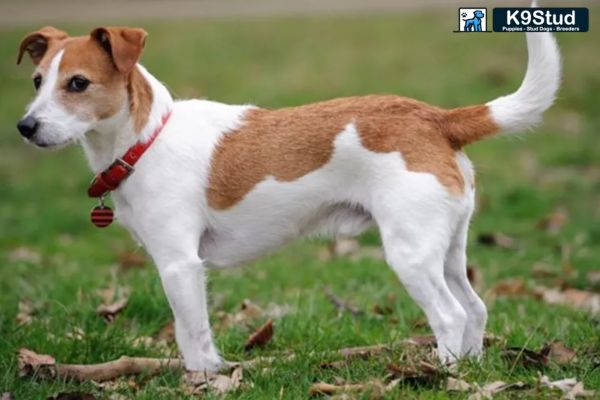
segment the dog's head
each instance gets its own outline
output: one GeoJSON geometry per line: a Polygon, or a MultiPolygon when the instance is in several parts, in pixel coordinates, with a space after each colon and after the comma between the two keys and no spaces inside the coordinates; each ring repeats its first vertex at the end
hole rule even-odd
{"type": "Polygon", "coordinates": [[[17,64],[21,62],[24,54],[27,52],[36,67],[32,76],[36,95],[17,126],[22,136],[39,147],[60,147],[82,138],[87,133],[100,128],[128,110],[128,89],[131,74],[142,52],[147,34],[144,30],[136,28],[116,27],[96,28],[88,36],[70,37],[64,32],[50,26],[29,34],[22,40],[19,50],[17,64]]]}
{"type": "Polygon", "coordinates": [[[474,14],[473,14],[475,18],[479,18],[480,19],[484,17],[484,15],[483,11],[479,10],[474,11],[474,14]]]}

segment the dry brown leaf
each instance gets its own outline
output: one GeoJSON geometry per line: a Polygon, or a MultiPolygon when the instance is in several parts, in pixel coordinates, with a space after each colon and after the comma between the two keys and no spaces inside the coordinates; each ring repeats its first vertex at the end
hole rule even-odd
{"type": "Polygon", "coordinates": [[[567,392],[563,398],[563,399],[568,400],[574,400],[579,397],[589,397],[591,398],[595,396],[595,391],[585,389],[584,386],[583,382],[577,382],[573,388],[567,392]]]}
{"type": "Polygon", "coordinates": [[[22,326],[30,324],[33,321],[34,307],[31,301],[27,300],[21,300],[18,304],[18,313],[16,319],[17,325],[22,326]]]}
{"type": "Polygon", "coordinates": [[[467,276],[469,281],[477,293],[483,293],[484,284],[482,275],[478,267],[474,265],[467,265],[467,276]]]}
{"type": "Polygon", "coordinates": [[[330,384],[323,382],[319,382],[312,385],[309,389],[309,396],[324,395],[336,395],[346,393],[368,393],[370,399],[375,399],[383,397],[385,393],[393,389],[396,385],[397,381],[392,382],[386,386],[379,380],[374,379],[365,383],[355,384],[344,384],[340,385],[330,384]]]}
{"type": "Polygon", "coordinates": [[[355,316],[362,315],[363,311],[346,301],[345,301],[340,298],[327,286],[324,290],[327,297],[338,310],[340,313],[346,311],[350,313],[355,316]]]}
{"type": "Polygon", "coordinates": [[[389,305],[386,305],[374,304],[372,309],[375,314],[382,316],[388,315],[393,313],[393,307],[389,305]]]}
{"type": "Polygon", "coordinates": [[[274,333],[273,320],[269,319],[269,320],[248,337],[244,346],[244,350],[248,351],[256,347],[262,347],[266,345],[272,338],[274,333]]]}
{"type": "Polygon", "coordinates": [[[549,288],[540,286],[534,289],[534,294],[544,302],[551,305],[564,305],[579,310],[588,312],[592,314],[600,314],[600,294],[592,292],[576,289],[571,289],[561,290],[554,288],[549,288]]]}
{"type": "Polygon", "coordinates": [[[473,385],[461,379],[454,378],[452,377],[448,377],[446,384],[446,390],[449,391],[463,392],[467,392],[473,389],[473,385]]]}
{"type": "Polygon", "coordinates": [[[537,227],[545,231],[550,234],[556,234],[560,232],[560,231],[569,220],[569,216],[566,210],[562,208],[559,208],[543,218],[538,222],[537,227]]]}
{"type": "Polygon", "coordinates": [[[547,388],[560,390],[564,395],[561,399],[573,400],[579,397],[591,397],[595,396],[595,391],[589,390],[585,390],[584,386],[582,382],[578,382],[575,378],[570,378],[553,381],[551,381],[547,376],[543,375],[539,377],[539,383],[541,387],[547,387],[547,388]]]}
{"type": "Polygon", "coordinates": [[[492,399],[495,394],[499,393],[508,389],[522,389],[526,387],[525,383],[520,382],[512,383],[506,383],[502,381],[496,381],[484,385],[483,387],[477,388],[477,392],[468,397],[469,400],[475,400],[492,399]]]}
{"type": "Polygon", "coordinates": [[[279,305],[272,303],[270,303],[265,310],[247,299],[241,303],[239,311],[235,313],[226,313],[222,311],[216,313],[218,321],[215,325],[215,330],[219,331],[235,327],[239,327],[250,328],[257,321],[261,319],[267,318],[275,320],[281,318],[289,313],[292,309],[287,305],[279,305]]]}
{"type": "Polygon", "coordinates": [[[595,271],[589,271],[586,275],[586,281],[592,285],[600,285],[600,270],[593,270],[595,271]]]}
{"type": "Polygon", "coordinates": [[[546,354],[548,358],[557,364],[562,365],[567,364],[576,360],[576,355],[575,351],[567,347],[564,343],[559,341],[555,341],[545,346],[541,351],[541,353],[546,354]]]}
{"type": "Polygon", "coordinates": [[[96,313],[104,318],[107,323],[113,322],[117,315],[126,307],[128,302],[128,298],[122,298],[114,303],[108,304],[102,304],[96,308],[96,313]]]}
{"type": "Polygon", "coordinates": [[[542,263],[535,263],[532,268],[532,276],[537,279],[542,279],[555,278],[563,275],[562,272],[556,269],[549,265],[542,263]]]}
{"type": "Polygon", "coordinates": [[[167,343],[174,343],[175,341],[175,333],[174,322],[175,321],[171,320],[161,328],[157,335],[158,340],[163,340],[167,343]]]}
{"type": "Polygon", "coordinates": [[[123,269],[143,268],[146,264],[146,259],[145,255],[141,252],[135,252],[128,251],[122,252],[118,255],[119,268],[123,269]]]}
{"type": "Polygon", "coordinates": [[[548,364],[548,356],[542,352],[538,352],[525,348],[514,347],[510,347],[501,351],[501,356],[513,365],[518,363],[528,368],[533,368],[540,369],[544,367],[548,364]]]}
{"type": "Polygon", "coordinates": [[[48,375],[52,376],[52,368],[45,368],[56,364],[54,357],[44,354],[38,354],[31,350],[24,348],[18,349],[18,364],[19,376],[29,376],[40,373],[44,376],[48,375]]]}
{"type": "Polygon", "coordinates": [[[441,378],[446,375],[446,374],[434,365],[425,361],[420,361],[415,365],[406,365],[392,364],[388,365],[387,370],[391,373],[394,378],[398,379],[421,380],[429,381],[441,378]]]}
{"type": "Polygon", "coordinates": [[[521,296],[529,294],[529,290],[527,287],[523,278],[512,278],[497,282],[494,286],[487,291],[485,295],[486,299],[490,300],[494,300],[498,296],[508,297],[512,297],[521,296]]]}
{"type": "Polygon", "coordinates": [[[506,249],[512,249],[516,248],[516,243],[515,239],[509,236],[502,233],[482,233],[477,237],[478,243],[483,245],[503,248],[506,249]]]}
{"type": "Polygon", "coordinates": [[[42,262],[42,256],[36,251],[30,248],[22,246],[14,249],[9,252],[8,256],[8,260],[13,263],[24,262],[36,265],[40,265],[42,262]]]}
{"type": "Polygon", "coordinates": [[[219,374],[202,371],[187,372],[184,376],[182,385],[185,393],[189,395],[202,394],[208,391],[215,393],[217,395],[222,395],[228,392],[233,391],[239,388],[243,379],[243,370],[241,366],[237,365],[232,370],[230,375],[219,374]]]}

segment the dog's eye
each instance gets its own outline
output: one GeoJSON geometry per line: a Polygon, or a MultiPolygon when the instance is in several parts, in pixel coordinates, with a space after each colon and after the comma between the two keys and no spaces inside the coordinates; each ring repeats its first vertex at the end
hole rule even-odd
{"type": "Polygon", "coordinates": [[[42,77],[39,75],[38,75],[33,78],[33,82],[34,84],[35,90],[38,90],[41,85],[42,81],[42,77]]]}
{"type": "Polygon", "coordinates": [[[73,77],[72,77],[69,82],[67,87],[67,91],[72,92],[82,92],[86,90],[90,83],[90,81],[82,76],[77,75],[73,77]]]}

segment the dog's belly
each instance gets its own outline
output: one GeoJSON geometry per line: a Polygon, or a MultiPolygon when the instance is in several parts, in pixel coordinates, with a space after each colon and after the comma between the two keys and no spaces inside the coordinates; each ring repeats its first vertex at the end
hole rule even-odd
{"type": "Polygon", "coordinates": [[[230,229],[215,230],[211,229],[206,230],[201,240],[200,257],[211,267],[228,267],[251,261],[271,252],[299,237],[322,235],[327,236],[355,236],[372,226],[372,219],[370,214],[360,206],[341,203],[322,206],[313,210],[307,210],[305,215],[292,214],[284,216],[275,212],[271,216],[246,222],[230,229]]]}

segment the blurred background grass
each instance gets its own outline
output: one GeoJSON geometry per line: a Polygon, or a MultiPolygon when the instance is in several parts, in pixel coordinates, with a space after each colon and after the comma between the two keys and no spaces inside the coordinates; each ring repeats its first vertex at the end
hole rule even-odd
{"type": "MultiPolygon", "coordinates": [[[[143,27],[150,33],[142,63],[180,98],[203,97],[230,103],[252,103],[267,107],[291,106],[335,97],[373,93],[394,93],[449,107],[480,103],[515,90],[522,79],[526,61],[525,42],[523,34],[452,34],[457,24],[454,6],[359,15],[327,15],[171,20],[124,18],[128,25],[143,27]]],[[[22,398],[39,398],[75,384],[60,382],[36,382],[16,379],[15,349],[26,346],[69,362],[95,362],[129,354],[150,354],[131,345],[139,335],[153,335],[171,316],[153,268],[114,273],[119,253],[137,251],[127,233],[118,226],[98,231],[88,221],[88,211],[95,203],[85,196],[91,175],[80,148],[72,147],[59,153],[38,151],[22,142],[14,126],[33,95],[29,61],[15,67],[17,47],[22,36],[43,24],[5,24],[0,29],[0,336],[0,390],[11,390],[22,398]],[[94,291],[115,281],[133,288],[130,304],[116,324],[107,327],[95,314],[94,291]],[[21,328],[14,323],[19,299],[33,299],[40,312],[32,324],[21,328]],[[75,341],[65,336],[77,327],[86,332],[84,339],[75,341]]],[[[600,23],[598,8],[591,8],[591,33],[557,35],[564,57],[564,82],[555,106],[548,112],[544,125],[529,136],[493,139],[466,149],[478,171],[479,209],[473,221],[469,261],[480,268],[487,288],[500,279],[517,276],[532,279],[532,266],[540,263],[560,273],[567,264],[579,272],[569,284],[588,289],[584,273],[600,266],[600,35],[593,31],[600,23]],[[516,238],[517,249],[484,248],[474,240],[479,233],[504,232],[516,238]],[[538,221],[559,207],[567,211],[570,219],[558,234],[550,235],[537,227],[538,221]]],[[[299,352],[389,341],[416,333],[412,323],[421,315],[381,260],[325,260],[318,258],[323,242],[298,243],[247,268],[210,273],[214,308],[232,311],[245,297],[264,305],[270,302],[292,304],[297,311],[277,324],[276,339],[263,354],[292,348],[299,352]],[[327,286],[364,309],[384,300],[389,293],[399,293],[393,307],[397,322],[345,317],[339,320],[321,290],[327,286]]],[[[510,344],[535,346],[559,338],[582,352],[599,352],[598,320],[579,312],[548,306],[531,299],[500,299],[490,305],[490,331],[507,337],[510,344]]],[[[290,398],[304,397],[312,380],[331,378],[327,373],[315,371],[309,356],[266,375],[250,375],[256,389],[241,395],[250,398],[271,398],[284,386],[290,398]]],[[[486,368],[469,370],[471,380],[532,378],[526,371],[507,372],[494,352],[483,362],[486,368]]],[[[550,370],[554,377],[576,376],[590,386],[600,386],[597,370],[593,373],[592,358],[582,357],[580,363],[567,370],[550,370]]],[[[216,336],[227,358],[245,358],[241,346],[247,331],[233,329],[216,336]]],[[[177,376],[167,374],[154,379],[135,395],[141,398],[161,398],[165,387],[177,387],[177,376]]],[[[97,23],[82,23],[75,19],[55,25],[73,35],[88,33],[97,23]]],[[[344,373],[350,381],[380,373],[380,366],[370,364],[344,373]]],[[[438,397],[435,388],[406,388],[412,396],[438,397]]],[[[379,243],[376,233],[360,238],[364,244],[379,243]]]]}

